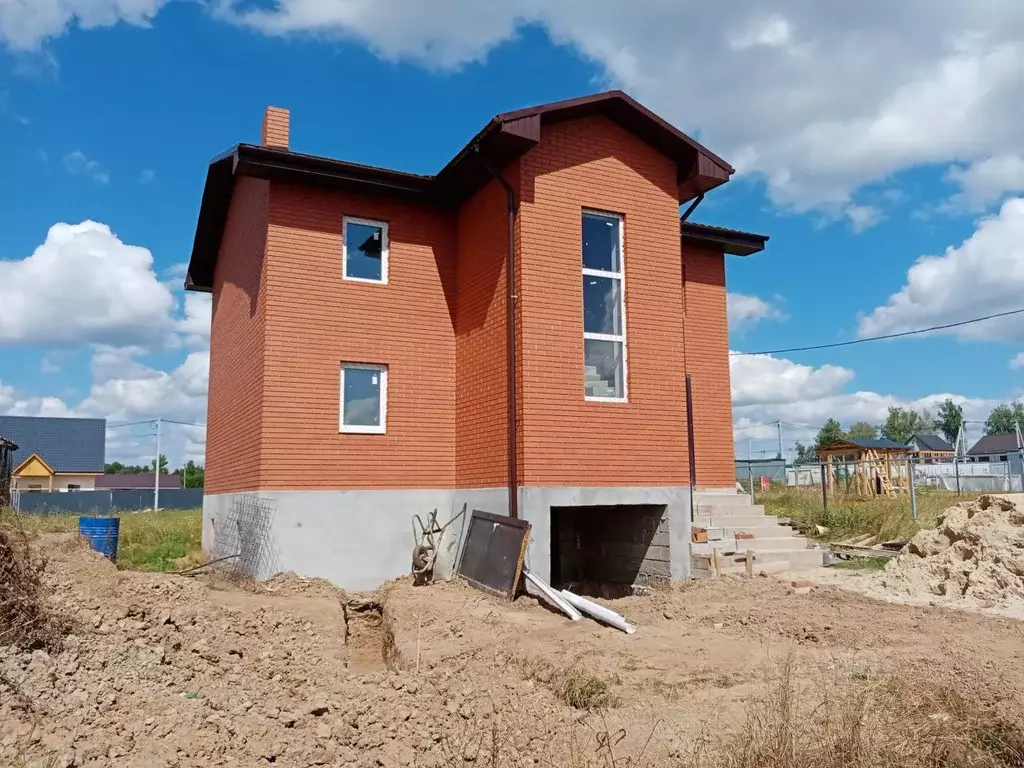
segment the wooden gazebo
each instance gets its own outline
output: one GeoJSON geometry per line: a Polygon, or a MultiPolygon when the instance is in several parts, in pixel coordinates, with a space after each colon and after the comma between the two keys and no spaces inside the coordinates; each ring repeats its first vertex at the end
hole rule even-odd
{"type": "Polygon", "coordinates": [[[826,480],[828,493],[832,494],[841,489],[843,495],[863,497],[890,496],[907,492],[910,469],[909,461],[914,448],[886,439],[875,439],[865,440],[844,438],[821,447],[818,451],[821,460],[826,466],[826,480]]]}

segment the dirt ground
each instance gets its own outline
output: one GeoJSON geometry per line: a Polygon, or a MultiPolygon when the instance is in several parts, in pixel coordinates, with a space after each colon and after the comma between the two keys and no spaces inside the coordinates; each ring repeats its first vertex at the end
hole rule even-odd
{"type": "Polygon", "coordinates": [[[0,765],[106,766],[439,766],[481,764],[480,748],[501,749],[505,765],[587,765],[582,758],[600,748],[605,733],[615,735],[619,755],[643,755],[643,765],[677,765],[700,733],[712,734],[742,718],[745,706],[764,683],[767,667],[791,654],[803,686],[829,685],[846,675],[861,679],[896,669],[927,680],[943,679],[1008,718],[1020,719],[1024,705],[1024,634],[1020,622],[933,607],[894,605],[825,585],[798,595],[783,580],[764,578],[689,583],[643,596],[605,602],[638,626],[633,636],[587,621],[572,623],[525,596],[510,605],[456,582],[416,588],[399,579],[371,595],[346,595],[324,583],[285,575],[259,586],[229,583],[217,577],[194,578],[120,571],[71,536],[49,534],[40,540],[50,559],[47,578],[53,601],[76,627],[59,652],[0,650],[0,765]],[[566,680],[573,691],[603,695],[608,708],[593,714],[567,705],[566,680]]]}

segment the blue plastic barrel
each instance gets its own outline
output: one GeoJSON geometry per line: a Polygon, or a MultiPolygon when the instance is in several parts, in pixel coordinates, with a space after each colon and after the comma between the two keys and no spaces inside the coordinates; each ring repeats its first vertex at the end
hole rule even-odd
{"type": "Polygon", "coordinates": [[[117,554],[119,530],[119,517],[83,517],[79,518],[78,530],[80,535],[85,537],[94,549],[113,562],[116,562],[117,554]]]}

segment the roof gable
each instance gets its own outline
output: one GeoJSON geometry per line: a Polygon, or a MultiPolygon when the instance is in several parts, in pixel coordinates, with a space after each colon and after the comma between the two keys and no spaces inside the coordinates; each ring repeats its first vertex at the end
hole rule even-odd
{"type": "Polygon", "coordinates": [[[102,473],[105,467],[105,419],[52,418],[42,417],[0,416],[0,434],[19,446],[13,453],[12,463],[16,466],[35,453],[56,473],[102,473]]]}
{"type": "Polygon", "coordinates": [[[22,463],[16,466],[12,474],[19,477],[49,477],[54,474],[54,470],[34,452],[22,461],[22,463]]]}

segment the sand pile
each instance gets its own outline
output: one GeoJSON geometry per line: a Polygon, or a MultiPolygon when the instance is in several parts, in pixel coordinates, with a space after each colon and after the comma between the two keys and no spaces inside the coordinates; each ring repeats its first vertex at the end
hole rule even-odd
{"type": "Polygon", "coordinates": [[[983,496],[975,502],[963,502],[947,509],[935,528],[920,531],[899,556],[888,564],[885,571],[885,586],[890,592],[917,597],[935,596],[970,606],[987,607],[1016,605],[1024,609],[1024,507],[1019,507],[1014,497],[983,496]]]}

